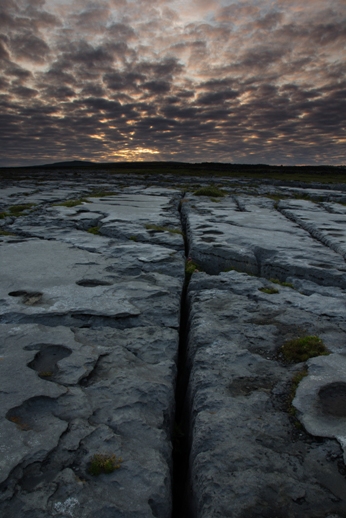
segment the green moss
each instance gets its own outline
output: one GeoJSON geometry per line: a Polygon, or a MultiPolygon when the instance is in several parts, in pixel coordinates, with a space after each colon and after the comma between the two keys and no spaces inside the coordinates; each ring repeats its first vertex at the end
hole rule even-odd
{"type": "Polygon", "coordinates": [[[210,199],[212,202],[219,203],[221,200],[217,198],[211,197],[210,199]]]}
{"type": "Polygon", "coordinates": [[[20,204],[9,207],[9,211],[10,215],[15,216],[21,216],[25,210],[26,211],[32,209],[32,208],[37,205],[34,203],[29,203],[25,204],[20,204]]]}
{"type": "Polygon", "coordinates": [[[44,378],[48,378],[53,376],[53,372],[51,371],[40,371],[39,374],[39,376],[44,378]]]}
{"type": "Polygon", "coordinates": [[[89,200],[85,198],[81,198],[79,199],[72,200],[68,200],[66,201],[61,203],[53,204],[53,206],[59,206],[70,207],[74,207],[80,205],[85,202],[89,202],[89,200]]]}
{"type": "Polygon", "coordinates": [[[169,232],[174,234],[178,234],[182,235],[183,233],[180,229],[170,228],[171,227],[160,226],[153,224],[146,224],[145,227],[148,230],[152,230],[158,232],[169,232]]]}
{"type": "Polygon", "coordinates": [[[87,196],[92,197],[97,197],[97,198],[110,196],[115,195],[119,194],[118,193],[114,191],[98,190],[94,190],[87,196]]]}
{"type": "Polygon", "coordinates": [[[14,236],[15,234],[4,230],[0,230],[0,236],[14,236]]]}
{"type": "Polygon", "coordinates": [[[293,289],[294,289],[294,287],[292,283],[285,282],[281,282],[279,279],[271,278],[270,277],[270,282],[280,285],[280,286],[289,287],[293,289]]]}
{"type": "Polygon", "coordinates": [[[0,212],[0,219],[3,219],[9,216],[10,214],[6,212],[0,212]]]}
{"type": "Polygon", "coordinates": [[[95,235],[99,235],[100,234],[99,229],[99,227],[97,226],[93,226],[95,227],[91,227],[87,229],[87,232],[95,235]]]}
{"type": "Polygon", "coordinates": [[[138,241],[137,236],[133,235],[132,235],[128,238],[131,240],[135,242],[137,242],[138,241]]]}
{"type": "Polygon", "coordinates": [[[104,454],[95,454],[91,459],[88,471],[92,475],[97,476],[101,474],[101,473],[108,474],[113,472],[121,467],[122,460],[119,456],[118,459],[114,454],[110,455],[104,454]]]}
{"type": "Polygon", "coordinates": [[[279,290],[275,289],[277,288],[267,287],[261,287],[263,288],[259,288],[259,292],[260,291],[267,294],[275,294],[279,293],[279,290]]]}
{"type": "Polygon", "coordinates": [[[188,277],[191,277],[194,272],[198,272],[200,271],[198,265],[190,258],[189,257],[186,261],[185,266],[185,272],[188,277]]]}
{"type": "Polygon", "coordinates": [[[296,363],[305,362],[310,358],[322,355],[328,355],[329,353],[322,340],[317,336],[305,336],[303,337],[297,338],[286,342],[280,349],[280,352],[284,359],[289,362],[296,363]]]}
{"type": "Polygon", "coordinates": [[[208,187],[203,187],[196,190],[193,194],[197,196],[207,196],[215,198],[224,196],[228,193],[220,189],[215,186],[206,186],[208,187]]]}

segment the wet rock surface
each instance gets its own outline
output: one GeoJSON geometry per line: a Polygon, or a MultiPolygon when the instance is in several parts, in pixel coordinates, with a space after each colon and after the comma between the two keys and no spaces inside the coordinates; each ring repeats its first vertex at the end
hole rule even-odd
{"type": "Polygon", "coordinates": [[[192,194],[199,187],[211,183],[205,178],[110,176],[76,178],[67,174],[62,178],[36,182],[35,177],[3,182],[1,191],[0,248],[1,275],[0,294],[1,343],[0,352],[1,405],[0,515],[6,518],[38,518],[50,516],[123,518],[146,517],[315,517],[346,517],[346,338],[345,191],[326,187],[302,188],[243,180],[216,179],[227,195],[217,198],[192,194]],[[320,336],[330,353],[298,363],[287,362],[280,349],[285,342],[303,336],[320,336]],[[96,454],[115,460],[115,471],[96,476],[89,471],[96,454]],[[196,268],[191,277],[184,272],[185,259],[196,268]]]}

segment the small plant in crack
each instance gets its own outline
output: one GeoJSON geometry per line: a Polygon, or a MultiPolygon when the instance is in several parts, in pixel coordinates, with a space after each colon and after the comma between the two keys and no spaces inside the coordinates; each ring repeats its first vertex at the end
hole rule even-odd
{"type": "Polygon", "coordinates": [[[279,354],[286,362],[293,363],[298,363],[307,361],[310,358],[323,355],[329,355],[330,353],[323,343],[322,339],[314,335],[297,338],[285,342],[279,350],[279,354]]]}
{"type": "Polygon", "coordinates": [[[91,227],[87,229],[87,232],[92,234],[95,235],[99,235],[100,233],[99,229],[101,228],[97,226],[93,226],[95,227],[91,227]]]}
{"type": "MultiPolygon", "coordinates": [[[[302,379],[308,375],[308,370],[306,367],[301,370],[295,373],[295,374],[292,379],[290,392],[288,400],[288,411],[291,416],[296,417],[296,410],[292,403],[295,397],[297,389],[302,379]]],[[[301,427],[299,420],[298,422],[301,427]]]]}
{"type": "Polygon", "coordinates": [[[53,204],[53,206],[62,206],[71,208],[82,204],[83,203],[91,202],[88,199],[84,198],[79,198],[81,199],[68,200],[64,202],[53,204]]]}
{"type": "Polygon", "coordinates": [[[41,377],[44,378],[49,378],[53,376],[53,372],[51,371],[41,371],[37,374],[41,377]]]}
{"type": "Polygon", "coordinates": [[[194,262],[191,257],[188,257],[185,264],[185,272],[187,276],[191,277],[193,273],[196,273],[200,271],[199,267],[198,267],[197,263],[194,262]]]}
{"type": "Polygon", "coordinates": [[[277,284],[284,287],[288,287],[294,289],[294,285],[292,283],[286,282],[282,282],[278,279],[274,278],[269,278],[270,282],[277,284]]]}
{"type": "Polygon", "coordinates": [[[15,234],[7,231],[5,230],[0,230],[0,236],[15,236],[15,234]]]}
{"type": "Polygon", "coordinates": [[[101,454],[99,453],[92,456],[88,470],[91,475],[97,476],[103,473],[105,474],[109,474],[120,468],[122,462],[122,458],[118,457],[114,454],[101,454]]]}
{"type": "Polygon", "coordinates": [[[115,191],[99,190],[95,190],[88,194],[88,196],[93,197],[99,198],[104,197],[116,195],[119,193],[115,191]]]}
{"type": "Polygon", "coordinates": [[[182,235],[183,234],[181,230],[164,226],[161,226],[153,224],[146,224],[145,227],[148,230],[150,230],[158,232],[169,232],[173,234],[178,234],[182,235]]]}
{"type": "Polygon", "coordinates": [[[261,287],[263,288],[259,288],[259,292],[260,291],[267,294],[275,294],[279,293],[279,290],[273,287],[261,287]]]}
{"type": "Polygon", "coordinates": [[[213,198],[224,197],[227,193],[224,191],[215,186],[207,186],[198,189],[192,193],[196,196],[208,196],[213,198]]]}
{"type": "Polygon", "coordinates": [[[9,208],[9,215],[16,217],[22,216],[24,212],[29,210],[36,206],[36,204],[34,203],[26,203],[28,204],[24,204],[14,205],[10,207],[9,208]]]}

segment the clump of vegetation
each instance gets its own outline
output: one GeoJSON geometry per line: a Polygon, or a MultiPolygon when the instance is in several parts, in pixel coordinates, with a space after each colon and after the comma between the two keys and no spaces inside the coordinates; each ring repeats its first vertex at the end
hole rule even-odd
{"type": "Polygon", "coordinates": [[[6,212],[4,211],[2,212],[0,212],[0,219],[3,219],[7,217],[8,216],[10,215],[6,212]]]}
{"type": "Polygon", "coordinates": [[[280,352],[283,357],[287,362],[296,363],[305,362],[310,358],[322,355],[326,355],[330,354],[323,342],[318,336],[303,336],[305,337],[296,338],[292,340],[288,341],[280,348],[280,352]]]}
{"type": "Polygon", "coordinates": [[[29,203],[25,204],[20,204],[9,207],[9,214],[16,217],[20,216],[26,211],[33,208],[33,207],[37,205],[34,203],[29,203]]]}
{"type": "Polygon", "coordinates": [[[97,226],[93,226],[95,227],[91,227],[87,229],[87,232],[90,233],[94,235],[98,235],[100,234],[99,229],[99,227],[97,226]]]}
{"type": "Polygon", "coordinates": [[[285,282],[281,282],[279,279],[271,278],[270,277],[270,282],[280,285],[280,286],[289,287],[293,289],[294,289],[294,287],[292,283],[285,282]]]}
{"type": "Polygon", "coordinates": [[[113,472],[121,467],[122,460],[119,456],[118,458],[113,454],[95,454],[91,459],[88,471],[91,475],[96,476],[100,475],[101,473],[108,474],[113,472]]]}
{"type": "Polygon", "coordinates": [[[85,198],[81,198],[79,199],[71,200],[67,200],[67,201],[55,204],[52,206],[60,206],[69,207],[73,207],[83,204],[81,203],[89,202],[89,200],[85,198]]]}
{"type": "Polygon", "coordinates": [[[159,226],[154,224],[146,224],[145,227],[147,230],[151,230],[159,232],[169,232],[174,234],[178,234],[182,235],[183,234],[181,230],[179,229],[172,228],[163,226],[159,226]]]}
{"type": "Polygon", "coordinates": [[[14,236],[15,234],[4,230],[0,230],[0,236],[14,236]]]}
{"type": "Polygon", "coordinates": [[[51,371],[40,371],[39,374],[39,376],[44,378],[48,378],[53,376],[53,372],[51,371]]]}
{"type": "Polygon", "coordinates": [[[203,187],[196,190],[193,194],[197,196],[207,196],[215,198],[220,197],[224,197],[227,193],[224,191],[220,189],[215,186],[206,186],[208,187],[203,187]]]}
{"type": "Polygon", "coordinates": [[[87,196],[93,197],[97,197],[97,198],[110,196],[115,195],[119,194],[118,193],[114,191],[100,190],[94,190],[87,196]]]}
{"type": "Polygon", "coordinates": [[[259,288],[259,292],[260,291],[267,294],[275,294],[279,293],[279,290],[275,289],[277,288],[269,287],[261,287],[263,288],[259,288]]]}
{"type": "Polygon", "coordinates": [[[221,200],[217,198],[211,197],[210,199],[212,202],[219,203],[221,200]]]}
{"type": "Polygon", "coordinates": [[[193,273],[198,272],[200,271],[198,266],[190,257],[186,260],[185,267],[185,272],[188,277],[191,277],[193,273]]]}
{"type": "Polygon", "coordinates": [[[138,239],[136,235],[132,235],[128,238],[132,241],[137,242],[138,240],[138,239]]]}

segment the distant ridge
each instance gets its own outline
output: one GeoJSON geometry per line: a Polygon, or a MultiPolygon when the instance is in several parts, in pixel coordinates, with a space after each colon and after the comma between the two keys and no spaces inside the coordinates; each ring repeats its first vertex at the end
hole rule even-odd
{"type": "Polygon", "coordinates": [[[77,167],[87,165],[92,165],[95,163],[91,161],[74,160],[72,161],[67,161],[51,163],[37,166],[35,167],[77,167]]]}

